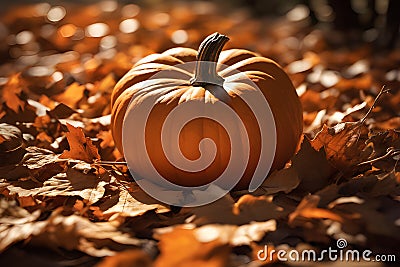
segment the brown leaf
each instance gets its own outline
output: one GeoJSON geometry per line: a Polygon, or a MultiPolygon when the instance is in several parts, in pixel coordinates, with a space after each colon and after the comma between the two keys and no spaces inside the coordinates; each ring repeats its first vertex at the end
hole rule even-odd
{"type": "Polygon", "coordinates": [[[56,96],[54,99],[70,107],[71,108],[75,108],[79,100],[81,100],[83,96],[83,94],[85,90],[85,86],[83,85],[79,85],[79,84],[75,82],[67,87],[63,93],[56,96]]]}
{"type": "Polygon", "coordinates": [[[318,92],[312,90],[308,90],[303,94],[301,95],[300,99],[302,103],[303,109],[304,111],[309,112],[319,111],[333,107],[334,103],[338,100],[335,96],[329,95],[324,98],[322,98],[321,94],[318,92]]]}
{"type": "Polygon", "coordinates": [[[115,78],[114,80],[113,74],[110,73],[102,79],[102,80],[95,83],[93,88],[94,92],[110,93],[111,94],[114,87],[116,83],[115,78]]]}
{"type": "Polygon", "coordinates": [[[354,167],[368,158],[373,150],[367,147],[366,141],[368,140],[368,130],[364,123],[358,122],[350,122],[340,123],[333,127],[329,127],[325,125],[322,129],[311,142],[314,149],[318,151],[322,148],[325,150],[327,158],[333,165],[339,169],[344,170],[354,167]]]}
{"type": "Polygon", "coordinates": [[[230,249],[229,245],[217,239],[207,242],[202,242],[197,239],[193,229],[175,228],[171,232],[165,233],[159,236],[159,241],[160,255],[156,260],[153,267],[182,267],[186,266],[201,267],[223,267],[227,266],[230,249]]]}
{"type": "Polygon", "coordinates": [[[277,224],[276,220],[266,220],[268,221],[256,222],[252,222],[240,226],[228,224],[209,224],[198,227],[195,227],[191,224],[181,225],[164,228],[155,229],[155,236],[156,238],[165,233],[170,231],[174,229],[184,229],[193,230],[195,236],[198,241],[203,242],[209,242],[217,240],[224,244],[229,244],[234,247],[246,245],[250,245],[254,242],[259,242],[262,240],[266,233],[275,231],[277,227],[277,224]]]}
{"type": "Polygon", "coordinates": [[[335,170],[327,160],[324,150],[316,151],[311,145],[309,139],[305,137],[298,152],[292,159],[292,166],[289,168],[293,168],[297,173],[300,180],[300,185],[297,187],[307,192],[314,192],[328,185],[331,177],[335,170]]]}
{"type": "Polygon", "coordinates": [[[261,196],[257,197],[250,195],[244,195],[234,204],[233,209],[233,214],[237,215],[244,221],[248,220],[248,221],[265,221],[271,219],[276,219],[282,217],[286,215],[282,208],[272,203],[272,199],[265,196],[261,196]]]}
{"type": "Polygon", "coordinates": [[[95,265],[97,267],[151,267],[152,265],[152,261],[149,256],[144,252],[142,250],[136,249],[129,249],[124,251],[123,251],[116,254],[112,256],[105,257],[102,261],[95,265]]]}
{"type": "Polygon", "coordinates": [[[111,135],[111,131],[101,131],[95,136],[103,141],[100,143],[100,147],[103,149],[107,148],[108,147],[113,147],[115,146],[112,134],[111,135]]]}
{"type": "Polygon", "coordinates": [[[2,158],[0,162],[0,166],[4,166],[18,163],[21,159],[25,151],[23,148],[24,144],[21,131],[15,126],[4,123],[0,123],[0,157],[2,158]]]}
{"type": "Polygon", "coordinates": [[[22,208],[36,206],[37,204],[35,200],[32,196],[21,196],[23,197],[18,197],[18,201],[21,208],[22,206],[22,208]]]}
{"type": "Polygon", "coordinates": [[[104,186],[107,181],[102,181],[96,176],[92,174],[85,174],[80,172],[73,169],[68,169],[68,171],[64,173],[60,173],[56,175],[44,182],[42,187],[35,190],[37,195],[49,197],[64,196],[79,196],[84,199],[90,204],[95,203],[102,198],[105,192],[104,186]]]}
{"type": "MultiPolygon", "coordinates": [[[[375,235],[380,239],[384,238],[391,239],[394,244],[400,244],[400,233],[395,223],[396,218],[398,218],[398,213],[400,209],[400,206],[397,202],[390,199],[380,198],[369,198],[359,202],[349,202],[338,205],[337,204],[333,210],[336,212],[344,212],[347,214],[351,214],[359,218],[357,226],[362,229],[366,229],[365,234],[374,236],[375,235]],[[390,202],[390,206],[384,204],[390,202]]],[[[386,241],[379,241],[384,243],[386,241]]],[[[342,226],[346,228],[346,225],[342,226]]]]}
{"type": "Polygon", "coordinates": [[[148,197],[144,201],[143,196],[146,194],[136,185],[131,192],[127,190],[126,186],[122,185],[116,190],[115,190],[114,194],[98,206],[105,216],[109,217],[114,214],[118,214],[125,217],[133,217],[141,215],[148,211],[153,210],[157,210],[159,213],[169,211],[164,204],[160,203],[155,200],[148,197]]]}
{"type": "Polygon", "coordinates": [[[316,195],[311,195],[304,197],[298,206],[295,211],[290,214],[288,222],[290,224],[294,224],[294,221],[299,218],[312,219],[329,219],[340,222],[344,222],[343,221],[342,217],[335,213],[327,209],[317,208],[318,202],[319,204],[320,197],[316,195]]]}
{"type": "Polygon", "coordinates": [[[262,184],[260,188],[264,190],[266,194],[274,194],[278,192],[283,192],[288,193],[294,189],[300,184],[300,180],[297,171],[293,168],[289,167],[291,168],[282,169],[277,171],[275,171],[270,175],[268,177],[262,184]]]}
{"type": "Polygon", "coordinates": [[[367,162],[371,161],[372,165],[377,168],[390,172],[396,168],[398,161],[398,156],[400,153],[400,132],[395,130],[386,130],[388,131],[381,132],[371,135],[367,143],[373,147],[373,152],[370,157],[370,158],[367,162]]]}
{"type": "MultiPolygon", "coordinates": [[[[121,249],[131,249],[140,246],[145,242],[132,237],[130,234],[119,231],[112,223],[106,222],[92,222],[85,218],[77,215],[63,216],[59,214],[61,210],[55,210],[48,220],[36,223],[42,223],[40,228],[32,235],[30,243],[39,246],[47,247],[51,249],[56,249],[60,247],[70,250],[78,250],[95,257],[111,256],[121,249]]],[[[30,227],[35,227],[35,224],[30,227]]]]}
{"type": "Polygon", "coordinates": [[[202,225],[211,223],[230,224],[242,225],[254,221],[262,221],[280,218],[286,216],[285,211],[281,208],[273,203],[272,203],[271,199],[264,196],[257,197],[250,195],[244,195],[235,203],[229,195],[226,196],[210,204],[204,206],[196,207],[188,211],[196,216],[191,221],[197,225],[202,225]]]}
{"type": "Polygon", "coordinates": [[[93,144],[90,138],[86,137],[81,129],[73,126],[67,123],[67,127],[69,132],[65,133],[70,147],[70,151],[64,151],[60,156],[60,158],[65,158],[65,159],[69,158],[81,160],[91,163],[92,161],[100,159],[100,155],[99,155],[97,147],[93,144]]]}
{"type": "Polygon", "coordinates": [[[53,110],[48,111],[48,114],[54,118],[63,119],[65,119],[69,117],[73,114],[77,112],[71,108],[63,103],[61,103],[52,109],[53,110]]]}
{"type": "Polygon", "coordinates": [[[36,232],[41,230],[41,229],[45,224],[44,222],[34,223],[40,216],[40,212],[41,211],[37,210],[32,213],[30,213],[26,210],[16,205],[16,201],[8,201],[2,198],[0,200],[0,252],[2,252],[8,247],[12,244],[17,242],[21,240],[24,240],[36,232]]]}
{"type": "Polygon", "coordinates": [[[20,129],[12,125],[4,123],[0,123],[0,153],[3,153],[12,151],[22,146],[23,141],[22,136],[20,129]]]}
{"type": "Polygon", "coordinates": [[[49,150],[33,146],[25,148],[27,152],[24,156],[20,163],[20,165],[24,166],[31,170],[37,170],[46,166],[46,165],[50,165],[54,168],[54,164],[62,163],[59,160],[58,156],[53,152],[49,150]]]}
{"type": "Polygon", "coordinates": [[[20,76],[20,72],[19,74],[12,75],[4,86],[2,90],[2,99],[5,104],[16,113],[18,113],[20,109],[23,110],[24,108],[25,103],[20,97],[20,95],[24,86],[22,82],[22,80],[20,76]]]}

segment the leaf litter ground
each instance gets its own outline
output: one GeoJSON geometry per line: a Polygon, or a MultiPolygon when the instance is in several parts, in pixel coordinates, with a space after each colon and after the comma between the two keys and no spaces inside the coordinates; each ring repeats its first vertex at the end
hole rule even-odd
{"type": "MultiPolygon", "coordinates": [[[[199,11],[202,1],[193,6],[182,4],[157,9],[132,5],[113,5],[110,0],[97,4],[82,6],[67,4],[63,7],[44,4],[14,7],[2,16],[0,22],[0,102],[0,264],[6,266],[207,266],[299,266],[296,261],[282,262],[276,258],[260,261],[256,253],[267,245],[268,250],[293,250],[337,248],[337,240],[346,239],[347,249],[372,250],[373,255],[395,255],[399,261],[400,231],[400,117],[400,50],[377,50],[371,43],[357,41],[350,46],[338,32],[326,31],[286,17],[272,19],[254,18],[245,10],[236,10],[230,15],[221,16],[213,4],[203,4],[203,13],[199,11]],[[143,56],[180,45],[196,48],[202,38],[211,31],[219,31],[232,38],[228,46],[245,48],[257,51],[281,64],[290,75],[303,104],[305,131],[300,149],[283,170],[274,171],[256,192],[236,191],[209,205],[192,208],[170,207],[149,197],[135,184],[123,164],[114,164],[123,158],[115,148],[109,128],[110,120],[109,101],[113,86],[132,65],[143,56]],[[130,23],[130,30],[123,26],[130,23]]],[[[308,262],[307,266],[341,266],[342,262],[328,262],[308,262]]],[[[362,266],[383,266],[384,262],[357,262],[362,266]]]]}

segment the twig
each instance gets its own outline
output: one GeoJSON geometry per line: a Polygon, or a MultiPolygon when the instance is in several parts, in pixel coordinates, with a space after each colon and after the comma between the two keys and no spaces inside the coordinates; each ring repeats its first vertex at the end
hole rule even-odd
{"type": "Polygon", "coordinates": [[[377,103],[377,102],[382,95],[382,94],[387,93],[391,90],[389,89],[385,89],[385,85],[383,85],[380,91],[377,96],[376,96],[372,105],[364,116],[360,121],[360,124],[363,124],[366,120],[367,118],[375,107],[377,103]]]}
{"type": "Polygon", "coordinates": [[[109,166],[120,165],[127,165],[127,162],[113,161],[97,161],[93,163],[93,164],[109,166]]]}
{"type": "Polygon", "coordinates": [[[395,149],[392,147],[391,147],[387,149],[387,153],[379,157],[366,161],[362,162],[356,165],[363,165],[373,163],[386,158],[390,156],[400,155],[400,149],[395,149]]]}

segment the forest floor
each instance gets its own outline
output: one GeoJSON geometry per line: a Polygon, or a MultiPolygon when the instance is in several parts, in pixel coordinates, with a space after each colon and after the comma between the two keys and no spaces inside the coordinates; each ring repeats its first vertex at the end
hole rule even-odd
{"type": "Polygon", "coordinates": [[[343,266],[343,256],[355,251],[360,254],[360,262],[346,262],[346,266],[397,266],[393,259],[400,261],[400,97],[400,49],[378,49],[371,40],[373,33],[360,30],[340,32],[324,25],[311,25],[303,8],[295,9],[286,16],[275,18],[254,17],[244,9],[235,9],[222,15],[214,4],[202,2],[165,6],[158,9],[134,5],[117,5],[109,0],[99,4],[52,6],[45,4],[13,7],[0,18],[0,266],[7,266],[231,266],[343,266]],[[115,148],[110,129],[110,96],[117,81],[142,57],[177,46],[197,48],[204,37],[217,31],[230,37],[225,48],[245,48],[259,53],[276,61],[286,70],[293,82],[304,109],[304,137],[300,149],[285,169],[276,171],[254,192],[236,191],[206,206],[187,208],[172,207],[156,201],[145,194],[135,183],[124,165],[108,163],[121,160],[122,156],[115,148]],[[324,256],[322,261],[301,261],[301,251],[310,250],[319,254],[328,249],[335,250],[336,260],[324,256]],[[274,250],[293,256],[286,262],[276,257],[258,258],[274,250]]]}

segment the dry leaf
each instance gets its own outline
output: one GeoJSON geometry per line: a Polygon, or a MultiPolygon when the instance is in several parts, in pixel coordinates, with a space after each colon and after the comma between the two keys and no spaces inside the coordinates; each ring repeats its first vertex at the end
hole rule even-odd
{"type": "Polygon", "coordinates": [[[195,225],[202,225],[212,223],[240,225],[248,223],[252,221],[262,221],[284,217],[286,214],[280,207],[274,204],[271,200],[264,196],[257,197],[250,195],[244,195],[235,203],[229,195],[226,196],[216,201],[205,206],[196,207],[188,211],[196,216],[187,221],[197,224],[195,225]]]}
{"type": "Polygon", "coordinates": [[[73,114],[77,112],[71,108],[63,103],[61,103],[52,109],[53,110],[48,111],[48,113],[51,117],[59,119],[65,119],[69,117],[73,114]]]}
{"type": "Polygon", "coordinates": [[[97,147],[93,145],[91,139],[85,136],[82,129],[75,127],[67,123],[67,127],[69,131],[66,134],[70,148],[70,151],[64,151],[59,158],[63,158],[67,159],[69,158],[81,160],[91,163],[89,162],[100,159],[100,155],[98,153],[97,147]]]}
{"type": "Polygon", "coordinates": [[[169,233],[165,233],[159,236],[159,242],[160,254],[154,263],[154,267],[182,267],[186,266],[201,267],[223,267],[227,266],[230,249],[229,245],[222,242],[217,239],[207,242],[202,242],[197,239],[193,229],[188,229],[176,228],[169,233]]]}
{"type": "Polygon", "coordinates": [[[4,123],[0,123],[0,156],[2,159],[0,162],[0,166],[3,166],[18,163],[21,159],[24,153],[23,148],[24,144],[21,131],[17,127],[4,123]]]}
{"type": "Polygon", "coordinates": [[[4,123],[0,123],[0,153],[5,153],[10,152],[17,149],[22,146],[23,140],[21,131],[16,127],[15,126],[4,123]]]}
{"type": "MultiPolygon", "coordinates": [[[[385,25],[378,29],[375,17],[350,24],[352,15],[332,17],[332,21],[319,16],[306,17],[320,10],[331,9],[331,14],[343,14],[352,7],[341,10],[342,4],[331,1],[313,6],[285,4],[287,12],[283,17],[270,17],[281,5],[248,5],[247,1],[221,9],[214,1],[197,1],[185,4],[171,0],[160,9],[157,5],[108,1],[87,4],[77,3],[7,5],[7,11],[0,18],[0,249],[0,265],[9,266],[35,265],[46,266],[70,265],[129,266],[243,266],[297,265],[293,262],[259,261],[256,254],[268,244],[268,250],[312,248],[318,250],[335,246],[337,238],[346,238],[349,249],[370,250],[375,254],[398,255],[400,215],[400,133],[400,73],[398,66],[400,55],[396,45],[391,49],[380,47],[386,42],[385,25]],[[123,161],[123,156],[115,149],[110,128],[110,95],[117,81],[145,56],[178,46],[197,48],[203,38],[215,30],[230,37],[226,46],[251,50],[273,59],[286,70],[298,93],[303,107],[305,137],[300,149],[284,169],[273,172],[259,189],[251,194],[244,191],[232,192],[215,202],[201,207],[185,208],[163,205],[146,194],[132,179],[127,167],[112,161],[123,161]],[[381,86],[391,89],[391,94],[382,95],[381,100],[364,118],[361,109],[370,106],[381,86]],[[339,29],[340,24],[353,26],[351,32],[339,29]],[[326,27],[315,27],[314,20],[320,20],[326,27]]],[[[342,262],[307,262],[311,266],[342,266],[342,262]]],[[[377,17],[388,25],[397,25],[383,10],[377,17]]],[[[195,190],[190,199],[209,198],[203,191],[195,190]]],[[[384,264],[360,261],[349,265],[380,266],[384,264]]],[[[397,10],[395,1],[388,1],[388,11],[397,10]]],[[[181,192],[175,192],[178,198],[187,197],[181,192]]],[[[365,14],[373,9],[366,5],[365,14]]],[[[176,53],[180,48],[166,52],[176,53]]]]}
{"type": "Polygon", "coordinates": [[[20,76],[20,74],[17,74],[10,76],[8,82],[3,86],[2,93],[2,101],[11,109],[17,114],[20,110],[24,110],[25,103],[20,97],[20,95],[24,86],[24,85],[20,76]]]}
{"type": "Polygon", "coordinates": [[[71,108],[75,108],[79,100],[80,101],[84,95],[85,87],[84,85],[79,85],[78,83],[74,83],[70,85],[69,85],[62,94],[56,96],[55,99],[56,100],[70,107],[71,108]]]}
{"type": "Polygon", "coordinates": [[[152,262],[150,258],[146,253],[141,250],[137,249],[129,249],[124,251],[116,253],[115,255],[106,257],[100,262],[95,266],[97,267],[150,267],[152,266],[152,262]]]}
{"type": "Polygon", "coordinates": [[[297,171],[293,168],[287,168],[281,170],[275,171],[271,174],[268,177],[262,184],[260,188],[264,190],[266,194],[273,194],[278,192],[282,192],[288,193],[294,189],[299,185],[300,181],[297,171]]]}
{"type": "Polygon", "coordinates": [[[66,216],[59,215],[56,210],[49,219],[40,223],[44,224],[40,230],[32,235],[31,243],[37,246],[43,246],[52,249],[60,247],[70,250],[79,250],[89,255],[96,257],[112,256],[119,250],[124,248],[128,249],[140,246],[144,242],[132,237],[127,233],[120,232],[115,226],[107,222],[102,222],[94,223],[85,218],[76,215],[66,216]]]}
{"type": "MultiPolygon", "coordinates": [[[[133,217],[144,214],[146,212],[152,210],[158,210],[158,212],[165,212],[169,210],[164,205],[153,200],[149,203],[144,202],[142,197],[142,202],[135,198],[136,192],[129,192],[125,186],[121,186],[117,192],[102,203],[99,207],[102,211],[104,215],[108,217],[114,214],[119,214],[120,216],[133,217]]],[[[141,191],[141,189],[137,187],[136,191],[141,191]]]]}
{"type": "Polygon", "coordinates": [[[303,199],[298,206],[295,211],[290,214],[289,217],[288,223],[294,225],[296,219],[300,218],[311,219],[329,219],[334,221],[343,222],[343,218],[339,215],[327,209],[317,208],[320,198],[316,195],[311,195],[304,198],[303,199]]]}
{"type": "Polygon", "coordinates": [[[328,185],[332,175],[335,171],[331,164],[327,161],[324,149],[317,151],[312,147],[308,138],[304,137],[304,138],[299,151],[297,153],[292,159],[292,164],[290,168],[293,168],[297,173],[300,180],[300,185],[297,187],[307,192],[314,192],[328,185]]]}
{"type": "Polygon", "coordinates": [[[366,142],[368,139],[368,129],[362,122],[344,122],[330,128],[325,125],[322,129],[311,142],[314,149],[318,151],[323,147],[329,160],[336,168],[344,170],[353,167],[367,159],[370,155],[372,151],[367,147],[366,142]]]}
{"type": "Polygon", "coordinates": [[[46,222],[33,223],[38,219],[41,211],[37,210],[32,213],[30,213],[26,210],[16,205],[16,202],[7,201],[4,199],[0,199],[0,252],[2,252],[8,247],[12,244],[17,242],[28,238],[32,235],[40,231],[45,226],[46,222]]]}

